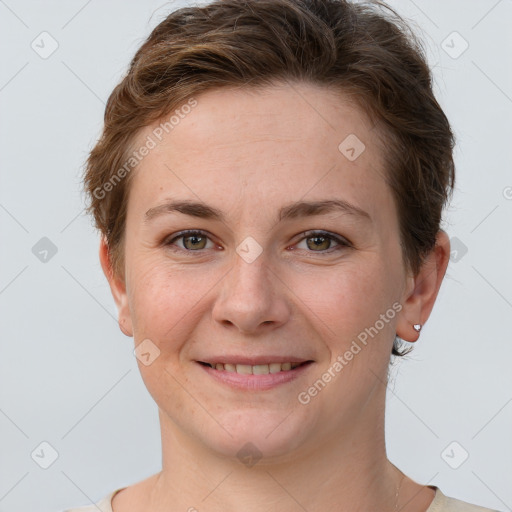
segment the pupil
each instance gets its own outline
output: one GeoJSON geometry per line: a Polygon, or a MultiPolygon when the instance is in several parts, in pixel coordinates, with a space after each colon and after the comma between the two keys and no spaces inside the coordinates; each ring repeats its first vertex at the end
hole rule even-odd
{"type": "MultiPolygon", "coordinates": [[[[313,246],[316,248],[318,248],[324,244],[330,245],[329,244],[329,240],[325,237],[319,236],[315,236],[317,237],[312,237],[308,240],[313,240],[313,246]]],[[[324,247],[322,248],[326,249],[329,247],[324,247]]]]}
{"type": "Polygon", "coordinates": [[[185,246],[187,242],[192,243],[190,244],[194,247],[197,247],[203,241],[203,237],[194,235],[190,236],[185,237],[185,246]]]}

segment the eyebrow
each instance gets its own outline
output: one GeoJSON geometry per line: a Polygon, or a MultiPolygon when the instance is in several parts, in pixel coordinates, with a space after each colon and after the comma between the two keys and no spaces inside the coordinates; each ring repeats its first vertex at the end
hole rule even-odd
{"type": "MultiPolygon", "coordinates": [[[[278,217],[279,221],[303,217],[318,215],[340,211],[344,213],[366,221],[372,222],[372,218],[367,212],[356,206],[344,200],[338,199],[330,199],[332,200],[314,201],[301,201],[295,202],[281,208],[278,217]]],[[[148,222],[156,217],[167,214],[176,212],[195,217],[206,219],[215,220],[225,223],[226,220],[222,211],[203,203],[187,200],[173,200],[149,209],[145,215],[145,222],[148,222]]]]}

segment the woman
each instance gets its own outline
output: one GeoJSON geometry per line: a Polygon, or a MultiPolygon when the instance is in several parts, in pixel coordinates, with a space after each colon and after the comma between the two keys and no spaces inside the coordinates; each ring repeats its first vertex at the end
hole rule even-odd
{"type": "Polygon", "coordinates": [[[441,214],[454,186],[453,133],[432,92],[430,73],[421,47],[402,20],[388,8],[330,0],[228,0],[175,11],[157,26],[136,54],[126,76],[108,99],[103,134],[88,158],[85,180],[91,211],[102,234],[100,260],[118,308],[120,329],[134,339],[139,368],[147,389],[159,407],[163,456],[162,471],[132,486],[115,490],[94,506],[74,509],[130,512],[263,510],[448,512],[489,510],[445,496],[438,487],[422,485],[405,475],[387,459],[384,435],[386,384],[390,358],[404,355],[400,339],[415,343],[432,310],[449,261],[449,238],[440,228],[441,214]]]}

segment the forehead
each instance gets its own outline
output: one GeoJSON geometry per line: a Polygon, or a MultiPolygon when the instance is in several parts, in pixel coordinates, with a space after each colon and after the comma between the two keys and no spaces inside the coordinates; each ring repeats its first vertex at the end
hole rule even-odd
{"type": "Polygon", "coordinates": [[[225,210],[241,208],[242,203],[257,206],[265,197],[266,208],[272,208],[272,204],[295,201],[305,196],[310,200],[324,199],[339,196],[373,210],[385,207],[390,198],[383,177],[382,143],[377,129],[363,112],[346,96],[320,86],[301,84],[286,84],[259,89],[226,88],[209,91],[194,98],[193,107],[175,111],[173,119],[169,116],[140,131],[136,147],[151,139],[155,145],[137,166],[133,177],[132,188],[137,189],[136,202],[155,203],[170,195],[205,201],[225,210]]]}

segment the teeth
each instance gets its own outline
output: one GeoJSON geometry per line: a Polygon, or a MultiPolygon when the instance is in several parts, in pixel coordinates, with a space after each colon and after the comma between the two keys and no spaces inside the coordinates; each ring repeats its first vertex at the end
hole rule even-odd
{"type": "MultiPolygon", "coordinates": [[[[253,373],[252,369],[253,367],[249,365],[245,365],[237,364],[236,367],[236,372],[240,374],[251,374],[253,373]]],[[[225,365],[217,363],[216,368],[217,369],[221,369],[225,365]],[[218,367],[220,366],[221,368],[218,367]]]]}
{"type": "Polygon", "coordinates": [[[295,363],[288,362],[284,363],[274,363],[257,365],[251,366],[252,365],[237,364],[237,365],[226,363],[227,364],[218,363],[212,364],[208,362],[209,366],[217,370],[222,371],[234,372],[247,375],[249,374],[260,375],[272,373],[277,373],[281,371],[288,371],[299,366],[302,363],[295,363]]]}
{"type": "Polygon", "coordinates": [[[261,365],[256,365],[252,367],[252,373],[256,375],[257,374],[268,374],[269,372],[269,365],[265,364],[261,365]]]}
{"type": "Polygon", "coordinates": [[[270,373],[276,373],[280,371],[281,371],[281,366],[283,366],[279,363],[272,363],[269,365],[269,369],[270,373]]]}

